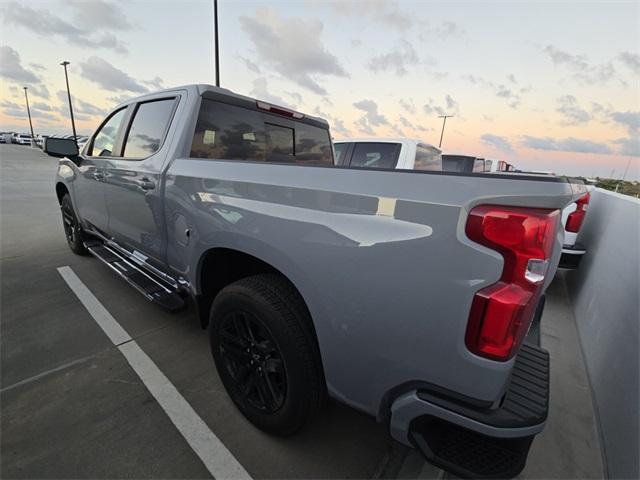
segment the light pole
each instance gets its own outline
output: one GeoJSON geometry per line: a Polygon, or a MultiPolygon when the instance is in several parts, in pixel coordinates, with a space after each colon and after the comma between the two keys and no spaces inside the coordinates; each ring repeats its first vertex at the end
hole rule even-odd
{"type": "Polygon", "coordinates": [[[437,117],[439,118],[443,118],[443,123],[440,140],[439,144],[439,148],[440,148],[442,144],[443,136],[447,118],[453,117],[453,115],[441,115],[437,117]]]}
{"type": "Polygon", "coordinates": [[[218,15],[217,0],[214,0],[214,29],[215,51],[215,66],[216,82],[216,86],[219,87],[220,85],[219,56],[219,52],[218,31],[218,15]]]}
{"type": "Polygon", "coordinates": [[[77,138],[74,118],[71,98],[68,78],[67,67],[71,62],[64,61],[59,64],[64,67],[66,84],[69,104],[70,115],[74,140],[77,145],[77,138]]]}
{"type": "Polygon", "coordinates": [[[31,147],[35,141],[34,133],[32,123],[28,99],[28,95],[27,93],[28,87],[24,86],[26,87],[23,87],[25,93],[25,97],[27,110],[30,129],[31,135],[31,147]]]}

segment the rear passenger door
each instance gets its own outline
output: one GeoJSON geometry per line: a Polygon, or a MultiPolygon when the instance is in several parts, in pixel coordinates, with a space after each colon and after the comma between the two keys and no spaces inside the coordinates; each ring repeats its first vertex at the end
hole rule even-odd
{"type": "Polygon", "coordinates": [[[180,95],[171,95],[143,101],[129,106],[122,143],[120,158],[112,158],[105,165],[106,202],[109,215],[109,234],[119,244],[142,261],[161,268],[164,263],[165,245],[161,188],[162,170],[169,146],[167,135],[180,95]]]}

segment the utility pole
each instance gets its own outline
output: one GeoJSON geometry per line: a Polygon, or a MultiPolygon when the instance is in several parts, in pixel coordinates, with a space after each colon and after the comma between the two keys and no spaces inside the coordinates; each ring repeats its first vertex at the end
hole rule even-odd
{"type": "Polygon", "coordinates": [[[67,67],[71,62],[64,61],[59,64],[64,67],[66,84],[69,104],[70,115],[74,140],[77,145],[77,138],[74,118],[71,98],[68,78],[67,67]]]}
{"type": "Polygon", "coordinates": [[[442,144],[443,136],[447,118],[453,117],[453,115],[441,115],[437,117],[439,118],[443,118],[443,123],[440,140],[439,144],[439,148],[440,148],[442,144]]]}
{"type": "Polygon", "coordinates": [[[217,0],[214,0],[214,29],[215,51],[215,66],[216,82],[216,86],[219,87],[220,85],[220,80],[219,57],[219,52],[218,29],[218,15],[217,0]]]}
{"type": "Polygon", "coordinates": [[[24,86],[26,87],[23,87],[25,93],[25,97],[27,110],[30,129],[31,135],[31,145],[32,147],[35,141],[35,140],[30,111],[28,99],[28,95],[27,93],[28,87],[24,86]]]}

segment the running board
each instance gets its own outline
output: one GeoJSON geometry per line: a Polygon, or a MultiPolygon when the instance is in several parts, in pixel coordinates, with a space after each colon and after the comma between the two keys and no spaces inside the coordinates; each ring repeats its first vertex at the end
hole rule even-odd
{"type": "Polygon", "coordinates": [[[103,243],[98,241],[85,242],[85,246],[89,252],[113,270],[141,293],[149,300],[157,304],[170,311],[177,311],[185,306],[184,300],[178,292],[156,279],[128,260],[121,254],[103,243]]]}

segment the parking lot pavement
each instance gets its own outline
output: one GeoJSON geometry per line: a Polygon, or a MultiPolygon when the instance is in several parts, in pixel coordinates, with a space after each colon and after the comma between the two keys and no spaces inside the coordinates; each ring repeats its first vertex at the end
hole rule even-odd
{"type": "Polygon", "coordinates": [[[212,431],[253,478],[369,478],[388,472],[388,465],[396,465],[406,451],[390,439],[385,428],[369,417],[332,402],[318,420],[295,437],[282,439],[266,435],[249,424],[229,400],[213,367],[207,339],[191,307],[172,315],[146,300],[94,258],[74,256],[66,247],[53,186],[57,161],[29,147],[0,145],[1,321],[0,392],[2,433],[0,440],[2,478],[206,478],[212,476],[120,352],[107,337],[58,273],[57,268],[67,264],[150,358],[212,431]]]}

